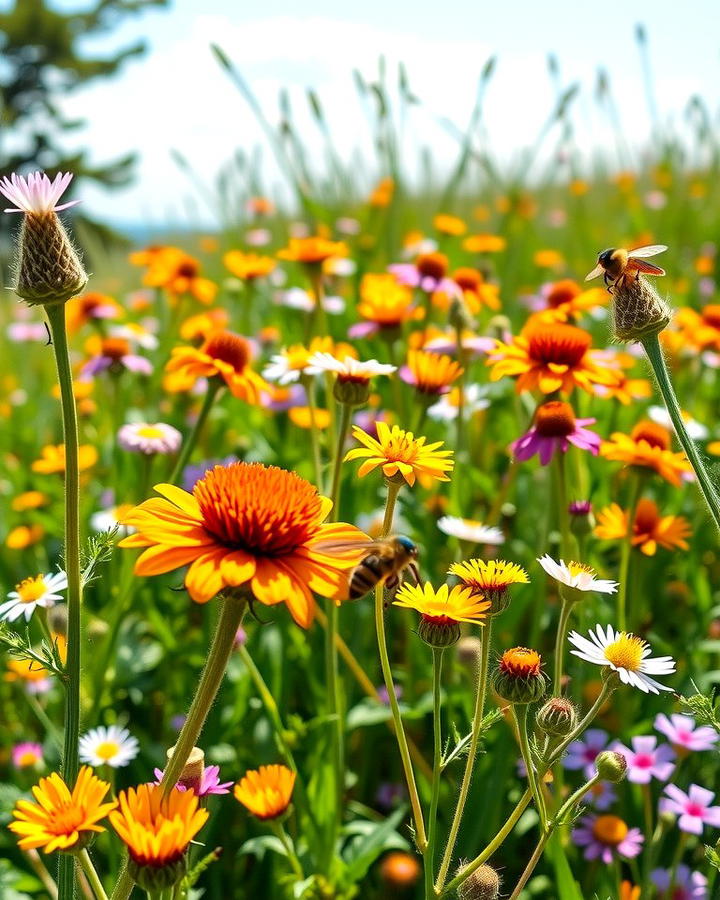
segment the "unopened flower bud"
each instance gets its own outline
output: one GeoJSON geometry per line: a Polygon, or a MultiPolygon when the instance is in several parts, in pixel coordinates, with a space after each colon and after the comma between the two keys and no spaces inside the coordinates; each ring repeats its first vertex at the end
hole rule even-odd
{"type": "Polygon", "coordinates": [[[615,339],[622,342],[636,342],[650,335],[659,333],[669,324],[672,314],[671,309],[647,280],[641,277],[625,277],[613,288],[612,321],[611,329],[615,339]]]}
{"type": "Polygon", "coordinates": [[[451,301],[448,316],[448,323],[455,329],[461,332],[466,331],[471,331],[475,328],[475,323],[469,310],[463,298],[459,296],[454,296],[451,301]]]}
{"type": "Polygon", "coordinates": [[[161,867],[150,865],[141,865],[132,859],[128,859],[128,871],[135,884],[152,896],[171,888],[178,884],[187,873],[187,857],[184,855],[178,859],[161,867]]]}
{"type": "Polygon", "coordinates": [[[88,277],[64,227],[54,211],[37,215],[28,213],[24,217],[20,233],[17,269],[17,280],[13,287],[14,292],[31,305],[56,305],[63,304],[82,291],[87,283],[88,277]]]}
{"type": "Polygon", "coordinates": [[[459,623],[445,616],[432,616],[422,615],[419,624],[418,633],[422,640],[430,646],[439,649],[446,648],[458,642],[461,632],[459,623]]]}
{"type": "Polygon", "coordinates": [[[571,532],[578,537],[584,537],[592,533],[595,527],[596,521],[592,509],[592,504],[588,501],[575,501],[569,504],[570,526],[571,532]]]}
{"type": "Polygon", "coordinates": [[[472,873],[458,888],[458,897],[462,900],[495,900],[499,897],[500,885],[500,878],[498,874],[491,866],[484,864],[472,873]]]}
{"type": "Polygon", "coordinates": [[[577,725],[577,712],[573,703],[565,697],[552,697],[543,704],[536,716],[536,724],[545,734],[560,736],[568,736],[577,725]]]}
{"type": "Polygon", "coordinates": [[[624,755],[615,751],[602,751],[596,758],[594,764],[600,779],[615,784],[619,783],[625,779],[628,766],[627,761],[624,755]]]}
{"type": "Polygon", "coordinates": [[[526,648],[518,647],[503,652],[493,683],[496,693],[502,698],[514,704],[527,704],[539,701],[544,696],[546,688],[546,677],[541,670],[541,657],[536,651],[526,648]]]}
{"type": "Polygon", "coordinates": [[[334,398],[340,403],[352,406],[361,406],[367,403],[370,393],[370,385],[369,380],[345,379],[338,377],[335,382],[333,390],[334,398]]]}

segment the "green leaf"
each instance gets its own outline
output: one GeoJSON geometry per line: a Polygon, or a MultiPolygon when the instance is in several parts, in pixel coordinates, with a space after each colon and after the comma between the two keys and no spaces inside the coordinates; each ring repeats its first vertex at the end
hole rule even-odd
{"type": "Polygon", "coordinates": [[[284,846],[278,837],[271,835],[262,835],[250,839],[243,843],[238,851],[238,855],[251,855],[261,861],[263,860],[267,852],[273,852],[286,858],[287,854],[284,846]]]}
{"type": "Polygon", "coordinates": [[[343,849],[342,854],[347,866],[347,877],[353,882],[361,881],[374,861],[387,849],[408,849],[410,844],[397,832],[397,828],[407,815],[407,807],[400,807],[390,816],[385,821],[378,824],[370,821],[353,823],[352,828],[356,833],[355,837],[348,841],[343,849]]]}
{"type": "Polygon", "coordinates": [[[558,833],[556,832],[548,843],[546,853],[552,862],[555,873],[555,885],[557,892],[557,900],[584,900],[583,896],[573,875],[558,833]]]}

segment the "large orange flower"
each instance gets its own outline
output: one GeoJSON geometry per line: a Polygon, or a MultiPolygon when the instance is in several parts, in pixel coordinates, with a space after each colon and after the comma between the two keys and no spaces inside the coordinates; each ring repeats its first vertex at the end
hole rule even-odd
{"type": "MultiPolygon", "coordinates": [[[[688,549],[689,545],[685,539],[691,534],[691,528],[687,519],[681,516],[661,516],[657,506],[651,499],[643,498],[638,503],[633,524],[631,543],[647,556],[655,555],[658,545],[668,550],[681,549],[688,549]]],[[[628,530],[629,513],[614,503],[598,512],[598,524],[594,532],[597,537],[603,539],[620,539],[626,537],[628,530]]]]}
{"type": "Polygon", "coordinates": [[[568,393],[577,386],[591,393],[594,384],[611,385],[617,381],[617,372],[605,363],[599,353],[591,349],[591,338],[588,333],[572,325],[558,324],[531,324],[508,344],[498,341],[496,349],[491,353],[488,364],[493,366],[491,380],[495,381],[505,376],[518,376],[516,388],[518,392],[538,389],[545,394],[561,391],[568,393]]]}
{"type": "Polygon", "coordinates": [[[120,546],[146,548],[135,564],[137,575],[160,575],[189,564],[184,584],[195,602],[205,603],[225,588],[246,586],[259,602],[269,605],[285,602],[297,623],[304,627],[311,625],[316,607],[312,592],[334,599],[343,592],[349,572],[363,556],[360,543],[369,538],[353,526],[344,523],[322,524],[333,506],[330,500],[319,495],[315,487],[295,474],[276,467],[241,462],[213,468],[194,486],[192,494],[170,484],[159,484],[155,489],[165,499],[151,498],[132,510],[122,521],[138,530],[120,542],[120,546]]]}
{"type": "Polygon", "coordinates": [[[169,247],[148,259],[149,268],[143,279],[145,285],[164,288],[173,300],[182,295],[189,294],[205,305],[212,303],[217,293],[218,287],[214,282],[201,276],[200,262],[180,249],[169,247]]]}
{"type": "Polygon", "coordinates": [[[252,281],[270,274],[276,266],[276,261],[271,257],[260,255],[254,252],[248,253],[238,250],[231,250],[224,255],[223,260],[226,267],[238,278],[245,281],[252,281]]]}
{"type": "Polygon", "coordinates": [[[672,484],[679,486],[681,482],[681,476],[692,472],[692,467],[682,452],[672,452],[671,447],[671,439],[670,432],[662,426],[650,421],[642,421],[635,426],[629,436],[618,431],[612,434],[610,440],[603,442],[600,449],[600,455],[610,460],[625,462],[629,465],[652,469],[672,484]]]}
{"type": "Polygon", "coordinates": [[[541,291],[540,295],[545,307],[534,314],[531,321],[541,323],[567,322],[587,311],[607,304],[610,296],[604,288],[592,288],[584,291],[575,281],[568,279],[564,279],[547,284],[541,291]]]}
{"type": "Polygon", "coordinates": [[[220,378],[226,383],[233,395],[252,404],[258,404],[261,391],[265,390],[267,386],[263,378],[250,367],[251,347],[244,338],[229,332],[217,332],[209,336],[199,348],[189,346],[173,348],[171,358],[166,367],[168,374],[165,385],[169,391],[181,391],[190,389],[200,377],[211,378],[215,377],[220,378]]]}

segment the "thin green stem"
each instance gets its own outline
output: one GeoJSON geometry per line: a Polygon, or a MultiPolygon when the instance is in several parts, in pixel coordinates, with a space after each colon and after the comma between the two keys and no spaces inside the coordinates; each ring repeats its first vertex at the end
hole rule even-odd
{"type": "MultiPolygon", "coordinates": [[[[416,844],[420,852],[424,853],[427,846],[427,841],[424,820],[406,736],[396,695],[388,653],[384,617],[384,594],[382,582],[375,588],[375,622],[381,667],[395,728],[395,732],[413,814],[416,844]]],[[[388,480],[387,485],[388,490],[383,523],[382,537],[386,537],[391,530],[396,499],[401,485],[388,480]]]]}
{"type": "MultiPolygon", "coordinates": [[[[75,782],[79,768],[78,749],[80,721],[81,639],[81,620],[82,588],[80,558],[80,521],[79,504],[80,488],[78,427],[66,327],[65,304],[45,307],[55,355],[60,393],[65,451],[65,516],[64,520],[65,538],[64,557],[68,582],[67,595],[67,659],[65,667],[65,708],[62,774],[65,781],[71,788],[75,782]]],[[[60,853],[58,884],[59,900],[71,900],[74,894],[74,865],[71,855],[60,853]]]]}
{"type": "Polygon", "coordinates": [[[541,831],[545,831],[548,826],[548,821],[544,795],[543,795],[531,751],[529,742],[527,725],[528,705],[523,703],[519,709],[516,703],[512,708],[517,727],[521,753],[526,767],[528,780],[537,808],[540,821],[541,831]]]}
{"type": "Polygon", "coordinates": [[[569,620],[575,601],[569,600],[560,589],[561,603],[561,607],[556,636],[554,659],[554,671],[553,696],[561,696],[562,692],[562,678],[563,670],[565,637],[567,632],[569,620]]]}
{"type": "Polygon", "coordinates": [[[457,426],[456,437],[456,458],[465,460],[464,450],[465,434],[465,412],[466,390],[466,377],[467,373],[466,356],[462,342],[462,326],[459,322],[455,329],[457,348],[457,358],[462,371],[459,376],[457,384],[458,394],[458,400],[456,426],[457,426]]]}
{"type": "Polygon", "coordinates": [[[636,513],[642,484],[642,480],[637,472],[632,472],[631,477],[631,482],[627,520],[627,533],[621,547],[621,554],[618,578],[619,580],[617,599],[617,619],[618,627],[621,631],[625,631],[627,627],[627,605],[628,579],[632,548],[632,542],[636,513]]]}
{"type": "Polygon", "coordinates": [[[288,860],[294,873],[299,880],[303,880],[305,876],[300,862],[294,848],[293,842],[280,821],[276,819],[270,822],[272,829],[282,844],[286,852],[288,860]]]}
{"type": "Polygon", "coordinates": [[[177,484],[187,463],[196,445],[215,400],[223,384],[218,378],[209,379],[206,395],[194,426],[191,432],[183,443],[170,479],[170,483],[177,484]]]}
{"type": "Polygon", "coordinates": [[[164,796],[168,796],[179,779],[191,752],[196,745],[209,712],[213,704],[221,684],[235,641],[237,631],[241,624],[248,600],[243,596],[229,592],[221,602],[221,610],[212,644],[208,653],[207,661],[186,719],[171,757],[165,767],[162,782],[164,796]]]}
{"type": "Polygon", "coordinates": [[[424,868],[425,900],[433,900],[436,896],[434,885],[434,861],[437,836],[437,814],[439,799],[442,756],[441,707],[441,681],[443,649],[433,647],[432,651],[433,661],[433,726],[434,744],[433,771],[431,785],[431,800],[428,821],[428,839],[424,854],[424,868]]]}
{"type": "Polygon", "coordinates": [[[652,368],[657,384],[679,440],[695,472],[700,490],[717,526],[720,527],[720,496],[704,464],[696,446],[688,434],[657,334],[653,334],[642,339],[642,343],[652,368]]]}
{"type": "Polygon", "coordinates": [[[448,841],[441,863],[436,883],[436,890],[439,894],[443,888],[451,862],[471,783],[480,736],[487,690],[489,662],[492,639],[492,617],[480,631],[481,649],[480,665],[474,712],[471,729],[471,739],[456,808],[451,825],[448,841]]]}
{"type": "Polygon", "coordinates": [[[87,849],[83,849],[77,856],[79,864],[85,874],[97,900],[108,900],[107,895],[104,889],[97,872],[88,853],[87,849]]]}
{"type": "Polygon", "coordinates": [[[342,402],[341,406],[339,427],[335,455],[333,462],[333,468],[330,492],[329,496],[333,503],[333,508],[331,514],[333,522],[338,520],[339,493],[345,444],[351,421],[353,406],[342,402]]]}
{"type": "Polygon", "coordinates": [[[322,464],[317,421],[316,389],[314,376],[302,376],[302,382],[305,387],[308,401],[308,407],[310,414],[310,436],[314,481],[319,490],[322,485],[322,464]]]}
{"type": "Polygon", "coordinates": [[[554,458],[556,474],[555,480],[557,496],[558,518],[561,536],[561,549],[562,557],[567,564],[573,557],[573,538],[570,530],[569,509],[566,478],[565,457],[564,452],[557,452],[554,458]]]}
{"type": "Polygon", "coordinates": [[[51,720],[38,700],[34,695],[24,692],[25,698],[36,716],[45,729],[48,735],[56,745],[59,751],[62,751],[63,741],[63,735],[55,724],[51,720]]]}

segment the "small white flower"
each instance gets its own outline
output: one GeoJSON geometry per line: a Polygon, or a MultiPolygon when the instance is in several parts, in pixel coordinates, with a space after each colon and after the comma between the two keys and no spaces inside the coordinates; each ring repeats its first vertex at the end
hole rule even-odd
{"type": "Polygon", "coordinates": [[[496,527],[487,526],[478,521],[450,516],[446,516],[439,519],[437,524],[440,530],[446,534],[472,543],[499,545],[503,543],[505,539],[502,530],[496,527]]]}
{"type": "Polygon", "coordinates": [[[139,751],[138,741],[127,730],[116,725],[107,727],[101,726],[90,730],[79,739],[79,756],[81,761],[93,766],[107,765],[113,768],[123,767],[136,757],[139,751]]]}
{"type": "Polygon", "coordinates": [[[283,350],[278,354],[271,356],[270,363],[263,371],[263,376],[266,380],[276,382],[283,385],[299,381],[302,375],[317,375],[321,371],[315,367],[310,366],[308,351],[299,344],[283,350]]]}
{"type": "Polygon", "coordinates": [[[182,442],[182,435],[177,429],[167,423],[129,423],[122,426],[119,430],[117,436],[119,446],[126,451],[143,453],[147,455],[176,453],[182,442]]]}
{"type": "Polygon", "coordinates": [[[343,361],[326,352],[316,352],[308,360],[309,365],[316,371],[336,372],[340,379],[351,380],[369,381],[372,377],[379,375],[389,375],[396,371],[396,366],[381,363],[376,360],[360,361],[346,355],[343,361]]]}
{"type": "Polygon", "coordinates": [[[58,201],[72,180],[72,173],[58,173],[52,182],[44,172],[33,172],[25,178],[14,173],[9,178],[5,177],[0,179],[0,192],[6,199],[15,204],[15,208],[7,208],[3,211],[10,213],[28,213],[38,215],[69,208],[81,202],[77,200],[58,205],[58,201]]]}
{"type": "Polygon", "coordinates": [[[675,672],[675,662],[670,656],[650,658],[651,648],[644,640],[632,634],[616,631],[608,624],[606,632],[599,623],[595,629],[589,631],[589,640],[576,632],[571,632],[568,637],[569,642],[576,648],[571,653],[588,662],[605,667],[609,667],[618,673],[620,680],[624,683],[638,688],[644,692],[657,694],[661,691],[669,691],[673,689],[656,681],[650,675],[667,675],[675,672]]]}
{"type": "MultiPolygon", "coordinates": [[[[438,401],[427,409],[428,414],[433,420],[448,422],[455,420],[458,416],[459,404],[459,392],[458,388],[453,388],[449,393],[442,395],[438,401]]],[[[464,405],[465,413],[470,415],[490,407],[490,400],[485,397],[483,387],[476,384],[465,387],[464,405]]]]}
{"type": "Polygon", "coordinates": [[[158,339],[149,326],[154,320],[146,320],[147,324],[133,323],[112,326],[109,330],[110,336],[124,339],[134,343],[140,347],[147,350],[155,350],[159,345],[158,339]]]}
{"type": "Polygon", "coordinates": [[[90,518],[90,526],[94,532],[99,532],[111,531],[118,527],[117,536],[125,536],[136,531],[135,527],[119,525],[121,520],[133,507],[132,504],[123,504],[116,507],[112,507],[93,513],[90,518]]]}
{"type": "Polygon", "coordinates": [[[597,579],[592,568],[582,563],[572,561],[567,564],[563,561],[557,562],[547,555],[537,560],[541,565],[547,574],[562,584],[580,591],[595,591],[603,593],[615,593],[619,584],[609,580],[597,579]]]}
{"type": "MultiPolygon", "coordinates": [[[[700,441],[708,439],[709,434],[708,429],[701,423],[696,421],[686,413],[682,411],[682,415],[687,432],[691,439],[700,441]]],[[[649,418],[654,422],[672,431],[674,427],[672,421],[668,412],[664,406],[651,406],[648,410],[649,418]]]]}
{"type": "MultiPolygon", "coordinates": [[[[276,302],[280,305],[299,310],[310,312],[315,308],[315,298],[305,290],[298,287],[292,287],[287,290],[279,292],[276,296],[276,302]]],[[[345,309],[345,301],[340,297],[332,296],[325,296],[323,300],[323,307],[326,312],[335,315],[341,314],[345,309]]]]}
{"type": "Polygon", "coordinates": [[[56,601],[63,600],[58,592],[67,589],[67,576],[65,572],[59,572],[27,578],[16,586],[16,590],[8,593],[9,600],[0,606],[0,621],[12,622],[24,615],[26,621],[29,621],[36,607],[48,608],[53,606],[56,601]]]}

